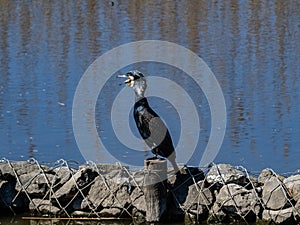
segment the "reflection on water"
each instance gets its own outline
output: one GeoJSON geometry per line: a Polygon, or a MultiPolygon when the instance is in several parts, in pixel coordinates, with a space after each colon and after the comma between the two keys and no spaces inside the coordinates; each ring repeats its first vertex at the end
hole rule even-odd
{"type": "MultiPolygon", "coordinates": [[[[299,74],[300,36],[300,1],[191,1],[183,3],[179,1],[164,1],[160,4],[147,1],[116,1],[113,6],[110,1],[16,1],[0,0],[0,156],[12,159],[26,159],[32,156],[43,161],[52,161],[62,158],[84,161],[74,139],[72,128],[72,101],[76,87],[83,73],[96,58],[112,48],[131,41],[150,39],[164,40],[178,43],[190,49],[203,58],[213,71],[221,85],[227,105],[228,125],[224,142],[216,161],[243,165],[254,170],[271,167],[278,171],[290,171],[298,169],[300,134],[300,78],[299,74]]],[[[166,78],[180,77],[182,86],[189,91],[202,113],[200,117],[202,130],[200,136],[201,143],[199,148],[202,152],[209,135],[209,108],[199,90],[192,82],[173,68],[150,64],[138,65],[146,74],[157,75],[163,74],[166,78]]],[[[121,88],[111,80],[97,111],[98,129],[103,137],[109,140],[112,134],[111,128],[100,121],[108,120],[110,115],[109,106],[121,88]]],[[[151,104],[166,119],[175,138],[178,138],[178,116],[175,111],[169,112],[170,105],[154,98],[151,104]]],[[[122,157],[134,157],[126,154],[122,146],[109,142],[114,152],[122,157]]]]}
{"type": "Polygon", "coordinates": [[[132,220],[95,220],[86,218],[82,219],[79,218],[78,220],[72,219],[68,220],[63,218],[64,219],[54,219],[50,220],[42,219],[24,219],[21,217],[13,217],[7,218],[9,217],[5,218],[0,218],[0,220],[1,224],[6,225],[10,224],[25,225],[85,225],[83,224],[92,225],[128,225],[132,224],[132,220]]]}

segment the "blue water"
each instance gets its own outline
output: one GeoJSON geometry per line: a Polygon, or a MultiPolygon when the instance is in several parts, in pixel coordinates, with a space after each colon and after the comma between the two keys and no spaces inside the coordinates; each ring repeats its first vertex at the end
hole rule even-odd
{"type": "MultiPolygon", "coordinates": [[[[39,161],[52,162],[61,158],[75,160],[81,163],[85,161],[75,141],[72,124],[72,105],[76,88],[84,73],[93,61],[111,49],[125,43],[141,40],[162,40],[177,43],[193,51],[205,61],[216,77],[224,94],[227,111],[227,126],[224,141],[214,162],[242,165],[251,170],[260,170],[269,166],[278,172],[287,172],[299,169],[300,145],[300,67],[299,63],[300,47],[300,1],[269,1],[265,2],[239,1],[192,1],[184,3],[180,1],[164,1],[159,4],[148,1],[115,1],[113,6],[110,1],[0,1],[0,156],[13,160],[26,160],[31,157],[36,157],[39,161]]],[[[138,68],[149,75],[159,76],[174,80],[181,80],[180,84],[192,97],[199,112],[201,130],[196,154],[190,163],[192,164],[203,152],[210,134],[210,110],[204,95],[196,84],[179,70],[170,66],[152,62],[129,65],[118,72],[124,72],[128,69],[138,68]]],[[[132,153],[131,150],[120,144],[114,133],[110,123],[110,110],[115,97],[124,88],[111,76],[98,98],[96,109],[97,130],[106,147],[123,163],[138,161],[142,163],[145,152],[132,153]]],[[[167,123],[175,144],[179,141],[181,127],[178,114],[172,105],[163,99],[153,97],[149,99],[151,105],[167,123]]],[[[125,115],[124,120],[128,120],[133,133],[138,137],[132,118],[125,115]]]]}

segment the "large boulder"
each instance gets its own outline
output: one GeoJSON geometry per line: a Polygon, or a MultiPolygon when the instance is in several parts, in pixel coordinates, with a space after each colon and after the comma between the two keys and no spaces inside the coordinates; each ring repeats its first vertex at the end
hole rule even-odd
{"type": "Polygon", "coordinates": [[[60,205],[64,206],[69,205],[70,201],[79,193],[84,195],[88,193],[91,182],[94,180],[97,175],[97,173],[93,170],[89,168],[82,168],[75,173],[71,179],[70,179],[60,188],[51,196],[51,202],[56,205],[60,205]]]}
{"type": "Polygon", "coordinates": [[[295,205],[294,210],[293,214],[294,212],[294,217],[297,222],[300,222],[300,201],[299,199],[295,205]]]}
{"type": "Polygon", "coordinates": [[[249,182],[248,181],[244,173],[233,166],[229,164],[214,164],[209,171],[206,176],[206,181],[210,184],[221,184],[221,187],[223,184],[234,183],[239,184],[243,186],[247,184],[249,182]]]}
{"type": "Polygon", "coordinates": [[[276,177],[270,177],[264,184],[262,194],[262,199],[267,209],[273,210],[277,210],[285,208],[290,206],[288,199],[289,198],[281,181],[276,177]]]}
{"type": "Polygon", "coordinates": [[[18,192],[26,192],[30,197],[37,198],[41,198],[45,197],[46,194],[53,184],[57,183],[58,179],[57,176],[53,175],[54,174],[42,173],[41,175],[40,171],[32,171],[32,172],[25,174],[20,175],[15,187],[18,192]]]}
{"type": "Polygon", "coordinates": [[[99,176],[95,178],[95,182],[94,183],[91,187],[86,197],[83,201],[81,207],[83,209],[87,210],[92,208],[93,209],[98,211],[104,208],[109,208],[113,207],[122,209],[127,207],[131,202],[130,196],[128,190],[128,186],[116,183],[113,179],[106,179],[102,177],[99,176]]]}
{"type": "Polygon", "coordinates": [[[171,204],[169,206],[169,211],[175,216],[182,216],[184,215],[184,211],[182,210],[182,206],[186,201],[188,195],[189,189],[190,186],[198,182],[199,181],[204,179],[204,176],[203,171],[197,168],[191,167],[185,167],[180,170],[180,174],[176,174],[178,175],[172,177],[168,180],[169,186],[171,190],[171,197],[173,200],[171,204]]]}
{"type": "Polygon", "coordinates": [[[234,184],[227,184],[221,188],[219,193],[216,197],[216,200],[211,210],[211,214],[221,220],[225,218],[229,218],[238,219],[244,218],[248,221],[255,221],[259,214],[261,210],[261,206],[257,197],[255,190],[248,190],[240,185],[234,184]]]}
{"type": "Polygon", "coordinates": [[[296,201],[299,201],[300,199],[300,174],[292,176],[291,176],[283,180],[283,184],[284,184],[287,190],[289,195],[296,201]]]}
{"type": "Polygon", "coordinates": [[[145,196],[143,192],[139,187],[135,187],[130,196],[131,200],[131,203],[134,208],[138,211],[146,212],[146,203],[145,196]]]}
{"type": "Polygon", "coordinates": [[[0,164],[0,178],[6,180],[11,178],[12,177],[18,176],[29,173],[33,171],[40,171],[41,168],[43,169],[47,169],[49,167],[43,166],[40,168],[38,165],[29,163],[30,162],[24,161],[20,161],[18,162],[13,162],[2,164],[0,164]]]}
{"type": "Polygon", "coordinates": [[[29,210],[34,213],[38,213],[42,215],[44,214],[48,214],[57,215],[62,210],[57,207],[52,205],[51,201],[49,200],[36,199],[32,199],[29,205],[29,210]]]}
{"type": "Polygon", "coordinates": [[[271,178],[273,177],[277,177],[280,181],[282,181],[286,178],[285,177],[279,174],[275,174],[271,169],[266,169],[262,170],[258,178],[258,182],[261,186],[262,185],[271,178]]]}
{"type": "Polygon", "coordinates": [[[68,167],[62,166],[64,167],[61,167],[53,169],[53,171],[55,175],[57,177],[57,181],[55,184],[52,180],[52,189],[55,191],[65,184],[77,171],[74,169],[68,167]]]}
{"type": "Polygon", "coordinates": [[[262,170],[258,178],[258,182],[262,185],[268,180],[272,177],[276,176],[275,175],[274,172],[269,169],[265,169],[263,170],[262,170]]]}
{"type": "Polygon", "coordinates": [[[270,222],[274,222],[276,224],[295,224],[294,218],[293,215],[293,211],[294,211],[293,207],[289,207],[291,208],[288,208],[280,210],[270,210],[266,209],[264,210],[262,215],[262,219],[270,222]]]}
{"type": "Polygon", "coordinates": [[[209,189],[210,188],[205,187],[205,182],[203,181],[199,181],[199,182],[190,186],[189,188],[187,197],[183,205],[184,210],[190,212],[194,214],[200,215],[200,216],[205,214],[208,213],[208,210],[213,203],[213,195],[209,189]]]}
{"type": "Polygon", "coordinates": [[[122,217],[123,211],[124,213],[123,209],[118,208],[114,207],[110,207],[112,208],[105,208],[100,211],[99,214],[100,217],[106,217],[119,218],[121,215],[122,217]]]}
{"type": "Polygon", "coordinates": [[[81,208],[87,210],[92,209],[96,210],[100,210],[103,204],[103,202],[107,201],[107,197],[108,198],[110,194],[110,190],[112,189],[112,190],[116,188],[114,185],[114,183],[109,181],[104,181],[102,177],[98,176],[97,176],[94,181],[85,199],[82,201],[81,208]]]}

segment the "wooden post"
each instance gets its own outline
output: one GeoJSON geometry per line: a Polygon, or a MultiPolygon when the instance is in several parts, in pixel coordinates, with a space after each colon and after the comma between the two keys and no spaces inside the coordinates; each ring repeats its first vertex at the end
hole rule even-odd
{"type": "Polygon", "coordinates": [[[146,222],[159,222],[163,214],[166,210],[167,202],[167,161],[164,159],[153,158],[155,159],[147,159],[144,161],[145,173],[145,180],[144,191],[146,203],[146,222]]]}

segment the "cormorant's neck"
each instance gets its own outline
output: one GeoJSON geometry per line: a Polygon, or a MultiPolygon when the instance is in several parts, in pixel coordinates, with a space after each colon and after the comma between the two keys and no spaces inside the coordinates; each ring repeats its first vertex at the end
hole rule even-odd
{"type": "Polygon", "coordinates": [[[143,79],[139,79],[137,82],[136,80],[133,86],[133,89],[135,93],[136,98],[135,96],[136,101],[140,100],[140,99],[144,98],[144,94],[147,86],[146,81],[143,79]]]}
{"type": "Polygon", "coordinates": [[[135,105],[140,106],[148,106],[148,102],[146,97],[141,97],[143,98],[136,98],[135,105]]]}
{"type": "Polygon", "coordinates": [[[137,102],[142,99],[145,98],[143,94],[141,95],[137,93],[135,93],[135,102],[137,102]]]}

